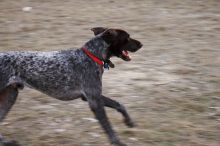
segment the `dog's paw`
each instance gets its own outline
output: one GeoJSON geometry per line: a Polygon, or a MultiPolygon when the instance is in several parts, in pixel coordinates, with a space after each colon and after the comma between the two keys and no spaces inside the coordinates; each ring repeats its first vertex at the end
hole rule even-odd
{"type": "Polygon", "coordinates": [[[125,118],[124,122],[128,127],[132,128],[138,126],[131,120],[126,120],[125,118]]]}
{"type": "Polygon", "coordinates": [[[116,146],[128,146],[126,144],[122,143],[118,137],[114,137],[112,138],[111,139],[111,144],[115,145],[116,146]]]}

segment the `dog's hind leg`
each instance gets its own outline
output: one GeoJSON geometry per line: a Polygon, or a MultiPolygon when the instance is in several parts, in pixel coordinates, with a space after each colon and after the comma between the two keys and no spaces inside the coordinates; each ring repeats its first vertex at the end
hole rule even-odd
{"type": "MultiPolygon", "coordinates": [[[[0,122],[5,118],[7,114],[10,110],[11,108],[14,104],[16,100],[18,94],[18,90],[16,86],[14,85],[10,85],[0,92],[0,122]]],[[[0,144],[2,144],[4,146],[19,146],[19,144],[18,144],[14,141],[6,141],[0,134],[0,144]]]]}
{"type": "Polygon", "coordinates": [[[7,87],[3,90],[0,92],[0,121],[2,121],[5,117],[15,102],[18,94],[18,90],[17,88],[12,86],[9,86],[7,87]]]}

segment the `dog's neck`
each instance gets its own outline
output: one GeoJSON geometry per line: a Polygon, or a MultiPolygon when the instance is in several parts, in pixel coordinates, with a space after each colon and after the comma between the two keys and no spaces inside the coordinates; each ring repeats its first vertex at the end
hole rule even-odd
{"type": "Polygon", "coordinates": [[[97,36],[93,38],[89,41],[83,46],[85,48],[91,53],[101,60],[104,61],[108,59],[107,56],[107,48],[110,46],[99,36],[97,36]]]}

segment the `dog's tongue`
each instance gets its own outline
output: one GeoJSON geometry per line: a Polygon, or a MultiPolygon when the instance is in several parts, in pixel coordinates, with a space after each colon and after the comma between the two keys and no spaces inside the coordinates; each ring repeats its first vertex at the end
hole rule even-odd
{"type": "Polygon", "coordinates": [[[131,60],[131,58],[129,54],[128,55],[128,51],[124,50],[122,52],[123,56],[127,58],[129,60],[131,60]]]}

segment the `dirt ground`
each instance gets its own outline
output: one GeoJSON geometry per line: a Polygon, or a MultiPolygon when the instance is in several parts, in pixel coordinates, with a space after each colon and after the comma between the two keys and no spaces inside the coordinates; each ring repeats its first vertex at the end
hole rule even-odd
{"type": "MultiPolygon", "coordinates": [[[[90,28],[97,26],[105,26],[124,29],[130,32],[131,36],[141,41],[144,46],[140,51],[132,55],[133,60],[128,63],[116,58],[112,59],[117,68],[105,71],[103,82],[105,95],[117,100],[125,105],[138,126],[134,128],[127,128],[122,122],[121,115],[114,110],[108,109],[107,111],[114,128],[118,133],[121,139],[130,146],[220,146],[220,0],[214,0],[135,0],[110,0],[106,1],[102,0],[27,0],[0,0],[0,51],[17,50],[56,50],[80,47],[93,36],[90,28]],[[23,7],[32,7],[31,11],[23,7]]],[[[110,146],[104,133],[85,102],[78,100],[65,102],[54,99],[31,89],[25,88],[20,94],[16,104],[7,117],[0,125],[0,132],[9,139],[15,139],[25,146],[110,146]]]]}

